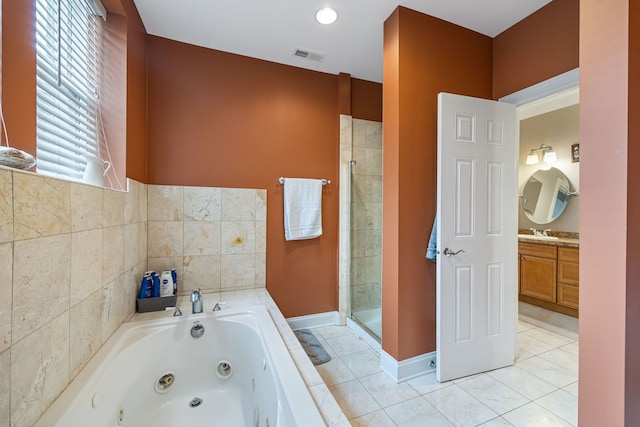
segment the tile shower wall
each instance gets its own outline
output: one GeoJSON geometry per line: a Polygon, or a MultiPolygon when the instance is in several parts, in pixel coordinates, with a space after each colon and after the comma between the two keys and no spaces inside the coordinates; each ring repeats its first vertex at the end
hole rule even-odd
{"type": "Polygon", "coordinates": [[[30,426],[77,374],[121,323],[134,312],[138,277],[147,269],[147,194],[145,185],[129,180],[129,192],[122,192],[49,178],[29,173],[0,169],[0,271],[5,275],[0,282],[0,426],[30,426]]]}
{"type": "Polygon", "coordinates": [[[168,186],[149,185],[148,192],[149,269],[156,270],[178,268],[180,293],[185,294],[198,287],[207,292],[262,288],[266,286],[266,190],[168,186]]]}
{"type": "Polygon", "coordinates": [[[357,311],[381,307],[381,259],[382,237],[382,123],[357,119],[353,119],[352,157],[357,163],[352,167],[351,204],[351,265],[350,272],[352,284],[351,291],[352,311],[357,311]]]}

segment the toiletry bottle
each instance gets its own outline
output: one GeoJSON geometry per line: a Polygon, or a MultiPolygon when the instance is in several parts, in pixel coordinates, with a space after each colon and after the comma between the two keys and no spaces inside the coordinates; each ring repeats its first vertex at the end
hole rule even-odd
{"type": "Polygon", "coordinates": [[[153,273],[152,277],[153,281],[153,297],[160,297],[160,278],[158,274],[154,272],[153,273]]]}
{"type": "Polygon", "coordinates": [[[174,267],[171,271],[171,273],[173,280],[173,294],[176,295],[177,293],[178,286],[177,281],[177,272],[175,268],[174,267]]]}
{"type": "Polygon", "coordinates": [[[153,295],[153,281],[152,276],[147,272],[142,279],[139,293],[138,298],[140,299],[147,298],[151,298],[153,295]]]}
{"type": "Polygon", "coordinates": [[[160,279],[160,297],[164,297],[173,295],[173,291],[174,287],[173,283],[173,279],[171,271],[166,270],[161,272],[160,279]]]}

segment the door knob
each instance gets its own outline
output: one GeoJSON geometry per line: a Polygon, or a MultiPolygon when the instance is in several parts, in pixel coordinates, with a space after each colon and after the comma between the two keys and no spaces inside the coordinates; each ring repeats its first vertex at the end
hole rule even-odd
{"type": "Polygon", "coordinates": [[[464,250],[460,250],[456,251],[455,252],[448,248],[445,248],[443,252],[444,255],[448,257],[453,255],[457,255],[457,254],[465,252],[464,250]]]}

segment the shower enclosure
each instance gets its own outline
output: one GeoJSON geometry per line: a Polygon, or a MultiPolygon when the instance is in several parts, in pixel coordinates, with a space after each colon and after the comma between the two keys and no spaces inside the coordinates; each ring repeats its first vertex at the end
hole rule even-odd
{"type": "Polygon", "coordinates": [[[356,119],[346,116],[341,116],[341,167],[342,187],[347,187],[341,197],[341,220],[344,226],[341,230],[341,301],[341,312],[358,325],[377,341],[381,342],[381,294],[382,216],[382,123],[356,119]]]}

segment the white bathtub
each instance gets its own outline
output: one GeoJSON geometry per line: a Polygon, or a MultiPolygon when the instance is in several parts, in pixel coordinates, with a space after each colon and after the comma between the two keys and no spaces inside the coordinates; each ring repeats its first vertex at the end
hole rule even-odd
{"type": "Polygon", "coordinates": [[[35,424],[40,427],[63,426],[130,426],[135,427],[194,426],[215,425],[235,427],[248,426],[325,426],[323,419],[296,368],[272,320],[264,306],[254,306],[175,318],[127,323],[122,325],[64,392],[35,424]],[[195,320],[205,327],[201,338],[193,338],[190,332],[195,320]],[[159,381],[163,376],[168,379],[161,386],[159,381]]]}

